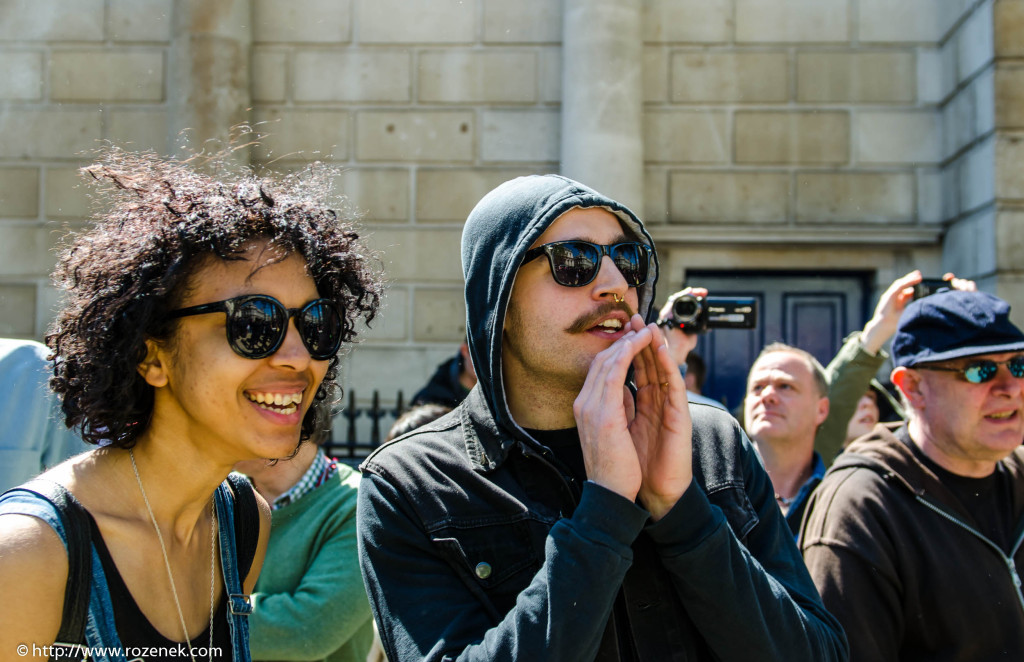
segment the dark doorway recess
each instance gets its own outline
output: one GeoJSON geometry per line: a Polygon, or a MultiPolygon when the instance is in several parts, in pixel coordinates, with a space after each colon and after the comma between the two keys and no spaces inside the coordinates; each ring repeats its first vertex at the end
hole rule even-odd
{"type": "Polygon", "coordinates": [[[759,318],[757,328],[752,330],[716,329],[700,337],[696,350],[707,363],[708,377],[703,389],[704,394],[723,402],[731,411],[740,406],[745,390],[745,378],[753,361],[764,346],[779,341],[807,350],[825,365],[833,358],[848,333],[863,326],[870,312],[873,273],[857,271],[751,271],[687,270],[685,285],[707,287],[711,296],[750,296],[759,299],[759,318]]]}

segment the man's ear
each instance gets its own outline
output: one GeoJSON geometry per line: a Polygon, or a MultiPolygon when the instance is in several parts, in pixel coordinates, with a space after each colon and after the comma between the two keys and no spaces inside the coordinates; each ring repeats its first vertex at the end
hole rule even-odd
{"type": "Polygon", "coordinates": [[[906,367],[901,366],[893,369],[890,378],[893,384],[900,390],[907,402],[916,408],[923,408],[924,398],[921,388],[921,375],[917,372],[906,367]]]}
{"type": "Polygon", "coordinates": [[[147,338],[145,341],[146,349],[146,355],[142,362],[138,364],[137,369],[139,373],[149,385],[159,388],[167,385],[168,379],[166,368],[163,362],[164,354],[163,348],[160,343],[152,339],[147,338]]]}
{"type": "Polygon", "coordinates": [[[828,415],[830,404],[828,397],[821,397],[817,403],[816,420],[816,425],[820,426],[824,422],[828,415]]]}

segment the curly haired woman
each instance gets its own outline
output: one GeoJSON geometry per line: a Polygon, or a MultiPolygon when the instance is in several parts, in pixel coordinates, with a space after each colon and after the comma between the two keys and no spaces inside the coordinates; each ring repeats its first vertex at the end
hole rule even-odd
{"type": "MultiPolygon", "coordinates": [[[[379,304],[379,278],[354,230],[324,203],[328,173],[312,170],[276,182],[249,174],[213,178],[187,163],[113,150],[86,171],[114,197],[114,206],[62,254],[54,276],[66,298],[47,340],[54,359],[53,389],[61,396],[65,421],[98,448],[55,467],[27,486],[58,485],[89,514],[92,569],[85,638],[88,645],[121,646],[107,658],[248,660],[245,594],[251,591],[266,551],[270,518],[266,503],[243,482],[226,481],[235,462],[246,459],[286,457],[328,421],[327,405],[335,387],[339,347],[353,340],[360,317],[370,322],[379,304]],[[241,536],[243,520],[259,531],[241,536]],[[248,489],[249,517],[243,511],[248,489]]],[[[43,501],[22,489],[0,497],[0,659],[27,643],[29,656],[61,655],[46,647],[67,631],[67,604],[75,593],[63,528],[43,501]]]]}

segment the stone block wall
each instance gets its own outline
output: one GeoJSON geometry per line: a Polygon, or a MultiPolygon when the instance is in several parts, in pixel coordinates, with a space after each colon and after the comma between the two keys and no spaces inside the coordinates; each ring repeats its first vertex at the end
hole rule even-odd
{"type": "Polygon", "coordinates": [[[466,330],[459,246],[463,221],[478,199],[500,182],[524,174],[559,170],[559,134],[561,3],[557,0],[531,0],[513,5],[496,0],[353,0],[346,2],[306,0],[296,3],[253,1],[252,96],[257,131],[264,135],[253,157],[272,168],[286,168],[317,158],[345,167],[336,187],[362,215],[361,222],[374,249],[379,250],[390,285],[381,317],[346,361],[342,380],[364,400],[377,387],[388,400],[401,388],[406,398],[423,385],[438,363],[453,355],[466,330]]]}
{"type": "Polygon", "coordinates": [[[1024,0],[998,0],[992,5],[995,52],[993,74],[987,79],[994,88],[994,104],[995,144],[984,154],[993,156],[995,161],[995,218],[993,236],[995,247],[995,267],[998,272],[994,291],[1015,305],[1016,311],[1024,310],[1024,86],[1024,0]]]}
{"type": "MultiPolygon", "coordinates": [[[[691,5],[670,0],[646,0],[645,67],[646,212],[666,261],[670,287],[683,283],[688,269],[782,269],[810,267],[821,254],[829,268],[873,271],[878,290],[909,269],[920,266],[929,276],[951,269],[996,288],[996,233],[980,219],[993,216],[996,154],[993,109],[1013,115],[993,91],[993,7],[1001,3],[976,0],[857,0],[739,0],[691,5]],[[697,34],[678,25],[696,16],[697,34]]],[[[1012,96],[1014,67],[1006,66],[1004,96],[1012,96]]],[[[1001,10],[1009,23],[1020,7],[1008,5],[1001,10]]]]}
{"type": "MultiPolygon", "coordinates": [[[[951,217],[933,199],[944,161],[944,102],[953,90],[936,91],[949,76],[942,50],[955,26],[963,25],[968,2],[920,2],[736,0],[732,3],[699,3],[699,8],[672,0],[647,0],[648,16],[664,20],[647,24],[645,66],[647,209],[663,211],[662,222],[682,225],[741,224],[749,234],[753,223],[768,226],[871,224],[874,232],[894,223],[927,226],[951,217]],[[700,13],[701,35],[679,32],[664,23],[688,21],[692,12],[700,13]]],[[[921,241],[930,240],[925,228],[921,241]]]]}
{"type": "Polygon", "coordinates": [[[944,266],[958,273],[970,273],[989,289],[995,286],[996,256],[995,226],[996,222],[996,148],[994,92],[995,53],[993,48],[994,2],[981,2],[970,7],[942,46],[948,53],[944,58],[952,72],[941,103],[943,114],[943,178],[949,190],[946,213],[951,225],[945,237],[944,266]]]}
{"type": "Polygon", "coordinates": [[[0,67],[4,72],[0,85],[0,335],[41,338],[50,320],[57,297],[49,281],[57,247],[67,230],[79,227],[92,208],[77,174],[77,168],[90,161],[89,152],[106,140],[166,152],[167,57],[171,34],[171,0],[82,0],[71,3],[60,0],[5,0],[0,3],[0,67]]]}
{"type": "MultiPolygon", "coordinates": [[[[63,229],[81,226],[91,207],[75,174],[99,139],[170,154],[182,140],[177,130],[204,124],[191,92],[206,85],[209,103],[218,104],[219,82],[181,83],[201,49],[187,47],[188,29],[221,45],[224,31],[207,26],[243,10],[252,21],[232,20],[249,67],[213,76],[244,87],[224,93],[239,98],[262,139],[248,154],[258,166],[286,171],[316,159],[341,166],[336,188],[358,212],[370,244],[380,252],[390,285],[383,314],[346,360],[342,379],[364,399],[372,388],[410,395],[455,348],[465,331],[459,244],[462,222],[479,197],[509,177],[560,169],[562,90],[562,0],[212,0],[196,4],[187,22],[174,0],[0,0],[0,234],[0,334],[41,338],[57,297],[47,280],[63,229]]],[[[643,0],[643,207],[663,257],[663,297],[684,280],[687,269],[843,269],[873,272],[880,287],[916,265],[937,276],[945,267],[981,279],[985,286],[1012,300],[1024,279],[1020,250],[1024,245],[1024,93],[1024,0],[643,0]]]]}

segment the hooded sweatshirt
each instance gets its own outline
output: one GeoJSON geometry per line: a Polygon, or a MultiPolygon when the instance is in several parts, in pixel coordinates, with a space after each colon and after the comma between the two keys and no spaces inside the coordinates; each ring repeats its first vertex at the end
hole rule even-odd
{"type": "MultiPolygon", "coordinates": [[[[768,477],[734,418],[706,405],[692,405],[694,481],[671,510],[655,524],[641,506],[588,480],[580,485],[554,459],[551,452],[515,422],[509,410],[502,375],[502,343],[506,308],[525,253],[554,221],[574,207],[607,209],[620,220],[625,233],[650,246],[653,242],[637,218],[618,203],[561,175],[523,177],[503,184],[482,199],[466,221],[462,245],[469,347],[479,381],[456,410],[381,447],[363,462],[358,511],[360,562],[388,660],[585,661],[669,662],[679,660],[822,662],[845,659],[846,643],[836,621],[824,610],[775,501],[768,477]]],[[[650,318],[658,264],[652,255],[651,279],[638,289],[638,313],[650,318]]]]}
{"type": "MultiPolygon", "coordinates": [[[[519,177],[501,185],[482,198],[468,217],[462,236],[462,258],[466,301],[468,342],[473,364],[490,410],[499,426],[510,431],[520,430],[512,418],[506,403],[501,369],[502,345],[505,316],[513,285],[525,253],[556,219],[575,207],[586,208],[601,207],[616,215],[627,233],[637,240],[653,248],[653,241],[638,218],[624,206],[570,179],[556,175],[519,177]]],[[[650,316],[658,273],[657,255],[653,251],[648,282],[638,288],[638,313],[647,320],[650,316]]]]}
{"type": "Polygon", "coordinates": [[[904,423],[879,424],[871,434],[854,441],[836,461],[811,499],[800,540],[804,558],[827,607],[843,624],[850,643],[852,661],[864,662],[900,660],[959,661],[1024,660],[1024,601],[1019,574],[1024,565],[1024,449],[1019,448],[996,466],[1000,487],[996,498],[1006,499],[1008,541],[1000,545],[981,532],[985,528],[958,499],[919,449],[912,446],[904,423]]]}

